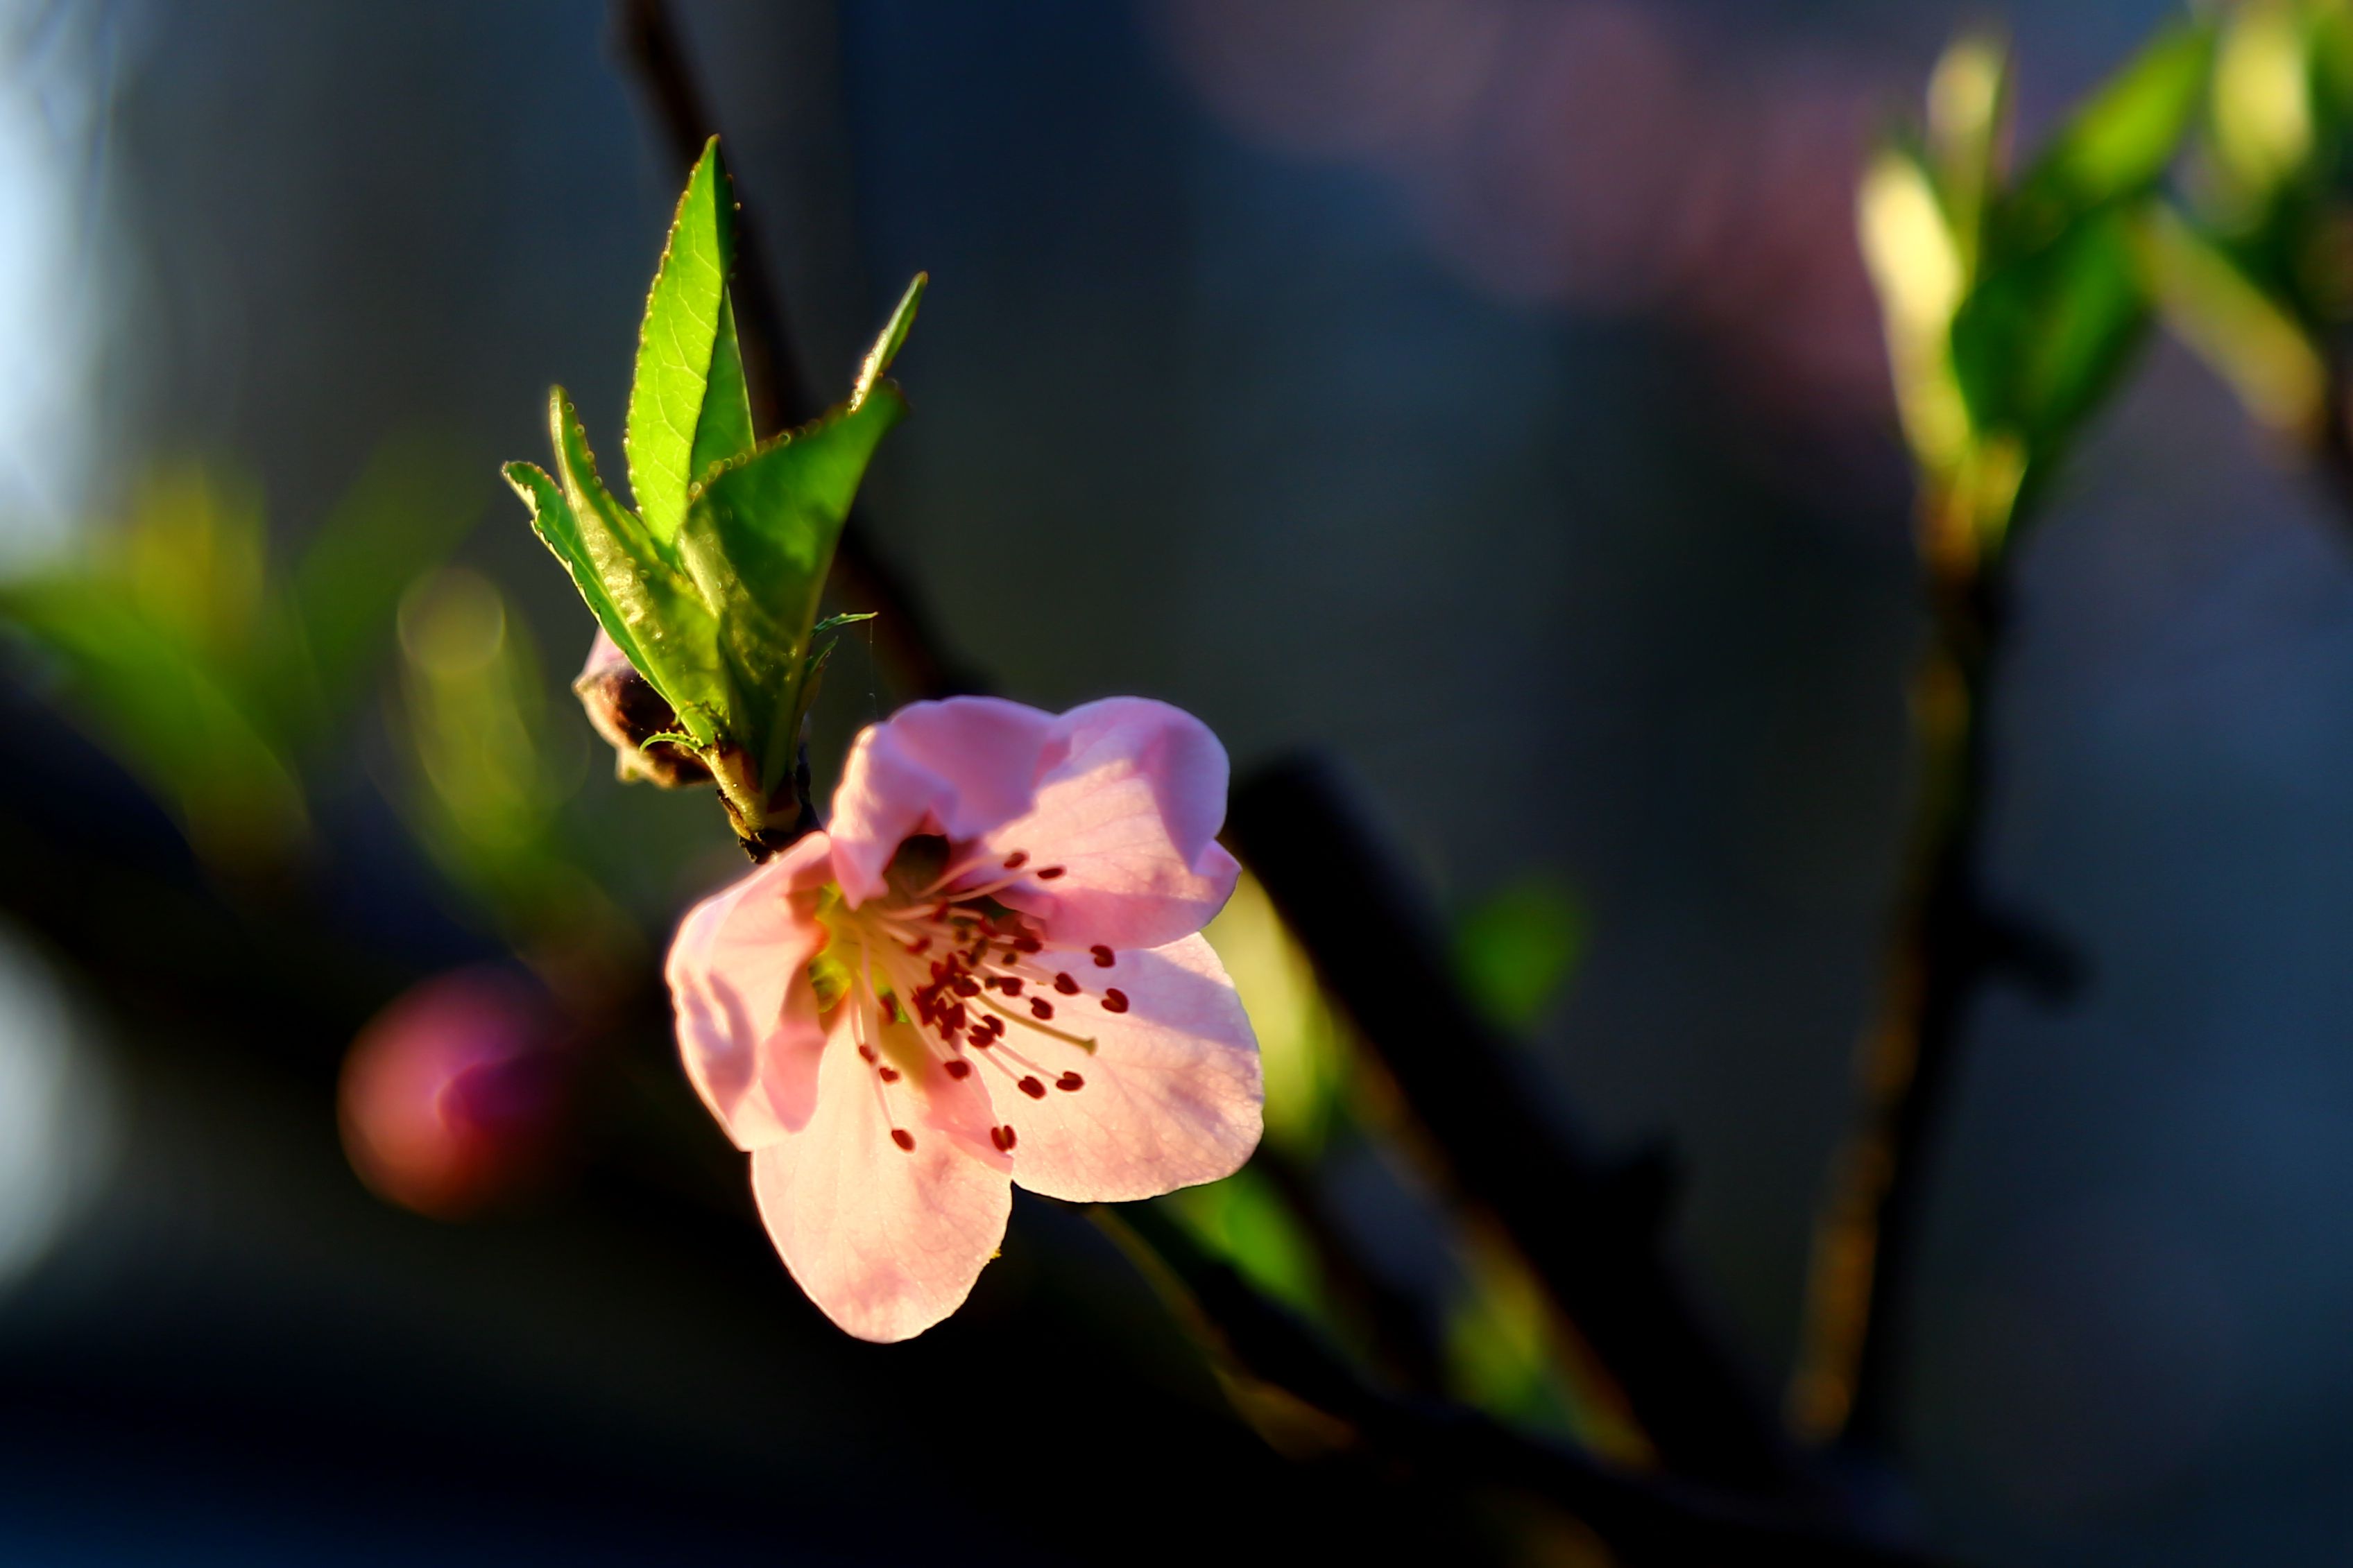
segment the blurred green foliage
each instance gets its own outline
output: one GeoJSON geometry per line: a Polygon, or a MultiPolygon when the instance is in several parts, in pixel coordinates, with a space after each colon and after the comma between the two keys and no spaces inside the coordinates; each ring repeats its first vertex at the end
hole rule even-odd
{"type": "Polygon", "coordinates": [[[1866,260],[1880,295],[1897,399],[1907,440],[1923,476],[1929,552],[1947,568],[1968,573],[1980,554],[2000,546],[2022,499],[2045,479],[2124,368],[2148,317],[2138,235],[2152,195],[2200,102],[2213,51],[2212,29],[2202,21],[2170,24],[2072,115],[2020,176],[2009,179],[2003,153],[2011,90],[2006,49],[1985,36],[1964,37],[1945,53],[1932,79],[1925,132],[1892,137],[1871,160],[1859,192],[1859,225],[1866,260]]]}
{"type": "Polygon", "coordinates": [[[417,579],[399,604],[398,626],[403,680],[396,723],[413,769],[402,805],[420,842],[450,881],[490,916],[511,944],[550,963],[606,955],[636,941],[628,921],[583,867],[587,858],[565,812],[584,774],[586,757],[578,743],[562,744],[549,733],[541,659],[525,626],[493,583],[463,568],[447,568],[417,579]]]}
{"type": "Polygon", "coordinates": [[[273,569],[258,489],[191,463],[157,470],[138,486],[122,525],[100,535],[86,555],[0,583],[0,614],[53,663],[63,705],[177,817],[197,854],[216,871],[242,878],[276,872],[302,853],[311,831],[304,772],[318,765],[390,641],[393,605],[405,584],[449,548],[475,518],[478,491],[438,445],[409,440],[388,443],[315,532],[290,572],[273,569]]]}
{"type": "Polygon", "coordinates": [[[1553,879],[1535,874],[1507,884],[1463,913],[1456,922],[1453,938],[1453,964],[1468,995],[1497,1026],[1521,1031],[1535,1025],[1560,994],[1582,954],[1586,935],[1584,910],[1567,889],[1553,879]]]}
{"type": "Polygon", "coordinates": [[[2170,326],[2227,381],[2259,422],[2304,441],[2344,440],[2330,414],[2333,366],[2353,314],[2353,207],[2348,201],[2348,154],[2353,154],[2353,9],[2341,0],[2247,0],[2229,9],[2222,26],[2186,210],[2167,209],[2149,226],[2144,256],[2170,326]]]}

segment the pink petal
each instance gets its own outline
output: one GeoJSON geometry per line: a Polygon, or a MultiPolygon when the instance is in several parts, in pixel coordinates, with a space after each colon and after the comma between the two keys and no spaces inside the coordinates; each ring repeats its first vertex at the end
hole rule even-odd
{"type": "Polygon", "coordinates": [[[973,1079],[955,1084],[935,1064],[924,1079],[931,1105],[906,1077],[885,1088],[840,1026],[825,1051],[818,1079],[817,1110],[801,1131],[752,1152],[754,1190],[764,1222],[787,1268],[814,1302],[840,1328],[863,1340],[894,1342],[922,1332],[959,1307],[1004,1236],[1011,1199],[1003,1158],[986,1145],[987,1100],[973,1079]],[[911,1151],[893,1141],[894,1125],[914,1143],[911,1151]],[[972,1142],[971,1128],[980,1128],[981,1148],[972,1142]]]}
{"type": "Polygon", "coordinates": [[[1001,1120],[1014,1129],[1013,1179],[1027,1190],[1071,1201],[1124,1201],[1228,1176],[1247,1160],[1260,1141],[1263,1093],[1256,1039],[1231,982],[1205,940],[1194,934],[1154,950],[1117,952],[1113,967],[1085,971],[1086,996],[1056,996],[1055,1026],[1095,1038],[1092,1054],[1016,1027],[997,1052],[1002,1060],[1008,1047],[1035,1063],[1045,1095],[1033,1100],[1006,1077],[990,1074],[990,1090],[1001,1120]],[[1101,1004],[1105,987],[1118,989],[1128,1009],[1113,1014],[1101,1004]],[[1052,1087],[1067,1072],[1082,1079],[1075,1090],[1052,1087]]]}
{"type": "Polygon", "coordinates": [[[1121,697],[1084,705],[1054,721],[1028,813],[988,832],[987,842],[1004,855],[1027,852],[1033,873],[1060,869],[1060,876],[1036,877],[999,895],[1004,902],[1041,919],[1048,942],[1062,947],[1155,948],[1197,931],[1223,906],[1238,877],[1237,862],[1214,838],[1224,817],[1229,764],[1223,748],[1205,724],[1176,708],[1147,700],[1121,697]]]}
{"type": "Polygon", "coordinates": [[[961,697],[911,704],[856,737],[834,799],[830,823],[837,870],[846,900],[853,908],[881,889],[883,871],[902,842],[918,833],[938,833],[958,842],[977,839],[992,827],[1029,809],[1040,757],[1056,721],[1035,708],[992,698],[961,697]]]}
{"type": "Polygon", "coordinates": [[[696,905],[681,923],[665,967],[673,999],[678,1037],[687,1073],[710,1110],[739,1148],[754,1149],[796,1132],[808,1121],[817,1093],[818,1060],[825,1037],[806,966],[826,941],[824,929],[795,895],[809,893],[831,878],[828,837],[821,832],[807,836],[748,877],[696,905]]]}

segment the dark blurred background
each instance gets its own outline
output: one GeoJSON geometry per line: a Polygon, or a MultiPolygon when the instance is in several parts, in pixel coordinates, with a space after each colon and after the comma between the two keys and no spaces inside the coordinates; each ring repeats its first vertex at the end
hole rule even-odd
{"type": "MultiPolygon", "coordinates": [[[[1304,747],[1335,753],[1452,910],[1536,875],[1572,891],[1587,934],[1574,978],[1528,1034],[1531,1074],[1612,1148],[1666,1138],[1685,1172],[1675,1242],[1764,1391],[1792,1359],[1812,1207],[1841,1131],[1907,805],[1905,681],[1919,628],[1909,493],[1850,211],[1862,149],[1977,5],[1852,0],[1168,0],[1139,5],[682,2],[677,8],[816,387],[831,397],[911,271],[934,282],[899,374],[917,416],[883,447],[862,521],[966,661],[1041,707],[1136,691],[1201,713],[1243,770],[1304,747]]],[[[171,463],[259,496],[281,557],[331,515],[390,439],[434,455],[466,567],[503,590],[539,649],[546,754],[639,982],[641,1095],[603,1094],[536,1200],[464,1225],[389,1207],[354,1180],[336,1134],[337,1064],[374,1009],[424,974],[501,958],[515,939],[450,890],[404,824],[398,723],[370,684],[312,763],[303,895],[219,888],[130,773],[58,716],[37,658],[7,663],[0,706],[0,1558],[26,1563],[663,1561],[749,1547],[788,1561],[1092,1561],[1382,1550],[1451,1540],[1459,1521],[1345,1470],[1291,1466],[1240,1421],[1146,1287],[1082,1219],[1029,1203],[966,1313],[910,1347],[854,1344],[805,1306],[733,1192],[733,1157],[671,1080],[649,979],[670,920],[733,867],[710,804],[617,784],[561,689],[591,626],[495,472],[543,451],[545,386],[562,380],[614,460],[638,314],[679,180],[595,0],[318,5],[19,2],[0,8],[0,571],[68,560],[171,463]]],[[[2085,952],[2093,982],[2063,1012],[1997,990],[1982,1001],[1937,1165],[1908,1366],[1911,1503],[1930,1541],[2001,1563],[2343,1563],[2353,1552],[2353,562],[2347,535],[2185,354],[2157,343],[2029,547],[1996,755],[1994,881],[2085,952]]],[[[2013,8],[2024,137],[2122,58],[2169,6],[2080,0],[2013,8]]],[[[1370,1152],[1323,1167],[1334,1206],[1408,1289],[1439,1247],[1405,1177],[1370,1152]]],[[[854,635],[819,706],[819,766],[897,699],[854,635]]]]}

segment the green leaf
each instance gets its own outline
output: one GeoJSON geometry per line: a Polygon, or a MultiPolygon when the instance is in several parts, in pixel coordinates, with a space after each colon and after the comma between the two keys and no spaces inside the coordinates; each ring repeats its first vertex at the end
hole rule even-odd
{"type": "Polygon", "coordinates": [[[1935,471],[1957,462],[1969,437],[1968,410],[1954,379],[1949,355],[1951,323],[1968,280],[1968,266],[1928,168],[1916,152],[1898,142],[1883,147],[1867,166],[1858,194],[1858,231],[1861,247],[1881,304],[1897,404],[1905,436],[1920,463],[1935,471]]]}
{"type": "Polygon", "coordinates": [[[896,387],[885,381],[860,406],[838,408],[820,421],[759,447],[751,457],[717,470],[697,489],[678,542],[686,570],[719,616],[721,653],[747,709],[744,743],[760,763],[762,788],[773,791],[789,776],[811,631],[837,541],[876,444],[905,412],[896,387]]]}
{"type": "MultiPolygon", "coordinates": [[[[680,529],[703,445],[702,423],[715,369],[721,372],[723,403],[741,391],[743,375],[725,292],[734,260],[734,203],[715,136],[707,144],[681,198],[644,314],[624,437],[631,488],[648,531],[666,545],[680,529]],[[723,328],[727,363],[719,363],[723,328]],[[723,384],[732,365],[733,386],[723,384]]],[[[749,447],[748,411],[741,418],[742,440],[722,457],[749,447]]],[[[713,447],[733,435],[714,426],[713,447]]],[[[732,408],[718,415],[719,426],[733,418],[732,408]]]]}
{"type": "Polygon", "coordinates": [[[1954,368],[1978,429],[2004,429],[2025,438],[2031,462],[2043,465],[2073,434],[2120,374],[2146,323],[2147,306],[2135,245],[2132,215],[2112,207],[2077,222],[2061,241],[1985,279],[1956,314],[1952,336],[1954,368]]]}
{"type": "Polygon", "coordinates": [[[712,727],[735,710],[717,652],[717,630],[711,609],[636,518],[617,504],[599,481],[583,429],[560,387],[551,394],[550,413],[562,489],[531,464],[510,464],[506,477],[532,508],[534,529],[568,569],[592,611],[629,660],[706,745],[716,735],[712,727]]]}
{"type": "Polygon", "coordinates": [[[708,475],[714,467],[749,454],[756,444],[731,295],[723,298],[719,327],[712,352],[709,387],[696,428],[689,471],[697,479],[708,475]]]}
{"type": "Polygon", "coordinates": [[[912,280],[876,342],[863,361],[848,405],[852,411],[861,407],[902,346],[913,325],[928,280],[928,274],[919,272],[912,280]]]}
{"type": "Polygon", "coordinates": [[[2162,310],[2174,331],[2229,384],[2253,416],[2269,426],[2308,439],[2325,417],[2327,371],[2320,351],[2292,314],[2252,279],[2229,252],[2177,214],[2162,208],[2151,213],[2141,231],[2143,261],[2162,310]]]}
{"type": "Polygon", "coordinates": [[[2001,39],[1985,32],[1970,32],[1955,40],[1939,58],[1928,90],[1927,150],[1935,170],[1935,182],[1964,275],[1975,269],[1985,207],[1999,182],[2001,134],[2008,119],[2010,82],[2009,54],[2001,39]]]}
{"type": "Polygon", "coordinates": [[[2014,253],[2055,241],[2074,220],[2098,206],[2138,196],[2149,190],[2168,166],[2203,96],[2213,51],[2213,28],[2202,21],[2176,23],[2164,29],[2074,113],[2037,160],[2007,206],[2008,242],[2014,253]]]}

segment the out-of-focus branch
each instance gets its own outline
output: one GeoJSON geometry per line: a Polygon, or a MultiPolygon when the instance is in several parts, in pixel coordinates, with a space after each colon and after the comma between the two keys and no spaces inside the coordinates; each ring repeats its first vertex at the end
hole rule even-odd
{"type": "MultiPolygon", "coordinates": [[[[873,636],[893,675],[910,696],[926,698],[982,689],[983,684],[971,671],[948,658],[909,582],[876,551],[863,508],[855,508],[838,544],[831,582],[841,601],[855,610],[877,612],[873,636]]],[[[738,265],[730,287],[756,430],[771,435],[817,416],[823,405],[811,394],[787,316],[775,294],[765,254],[750,213],[739,214],[736,233],[738,265]]],[[[614,13],[617,49],[646,95],[665,147],[681,170],[691,168],[707,139],[720,130],[702,96],[676,22],[664,0],[615,0],[614,13]]]]}
{"type": "Polygon", "coordinates": [[[1626,1180],[1624,1171],[1583,1151],[1534,1105],[1507,1062],[1507,1048],[1460,995],[1443,961],[1447,949],[1394,861],[1321,766],[1301,762],[1263,772],[1237,789],[1229,835],[1314,959],[1321,977],[1383,1062],[1444,1160],[1461,1195],[1494,1215],[1618,1384],[1668,1469],[1700,1482],[1784,1497],[1812,1497],[1812,1479],[1702,1320],[1659,1248],[1659,1205],[1643,1197],[1656,1184],[1626,1180]]]}
{"type": "Polygon", "coordinates": [[[1920,754],[1914,835],[1897,923],[1890,940],[1877,1017],[1858,1060],[1860,1115],[1836,1168],[1816,1234],[1799,1363],[1790,1392],[1790,1418],[1800,1433],[1815,1440],[1875,1443],[1888,1435],[1892,1365],[1902,1304],[1898,1295],[1912,1253],[1928,1142],[1949,1081],[1967,1005],[1987,956],[1977,888],[1990,605],[1977,581],[1948,576],[1938,582],[1939,610],[1931,644],[1915,678],[1913,708],[1920,754]]]}
{"type": "Polygon", "coordinates": [[[1927,1568],[1928,1559],[1827,1524],[1807,1510],[1678,1481],[1616,1470],[1577,1451],[1530,1438],[1475,1412],[1413,1404],[1373,1388],[1324,1346],[1312,1331],[1264,1299],[1148,1205],[1092,1211],[1099,1222],[1178,1303],[1195,1330],[1236,1373],[1271,1385],[1338,1422],[1369,1457],[1452,1485],[1502,1486],[1529,1493],[1562,1509],[1594,1531],[1628,1567],[1724,1563],[1805,1565],[1809,1568],[1927,1568]]]}
{"type": "Polygon", "coordinates": [[[1986,724],[2003,619],[2003,556],[1936,545],[1968,534],[1933,512],[1944,501],[1932,491],[1924,498],[1933,626],[1912,691],[1919,770],[1913,838],[1874,1024],[1858,1062],[1860,1117],[1839,1162],[1817,1226],[1806,1316],[1789,1399],[1791,1422],[1807,1438],[1884,1451],[1894,1435],[1897,1358],[1928,1168],[1972,1001],[1982,980],[2002,972],[2050,999],[2063,999],[2081,984],[2081,961],[2067,946],[1990,905],[1979,879],[1988,765],[1986,724]]]}

